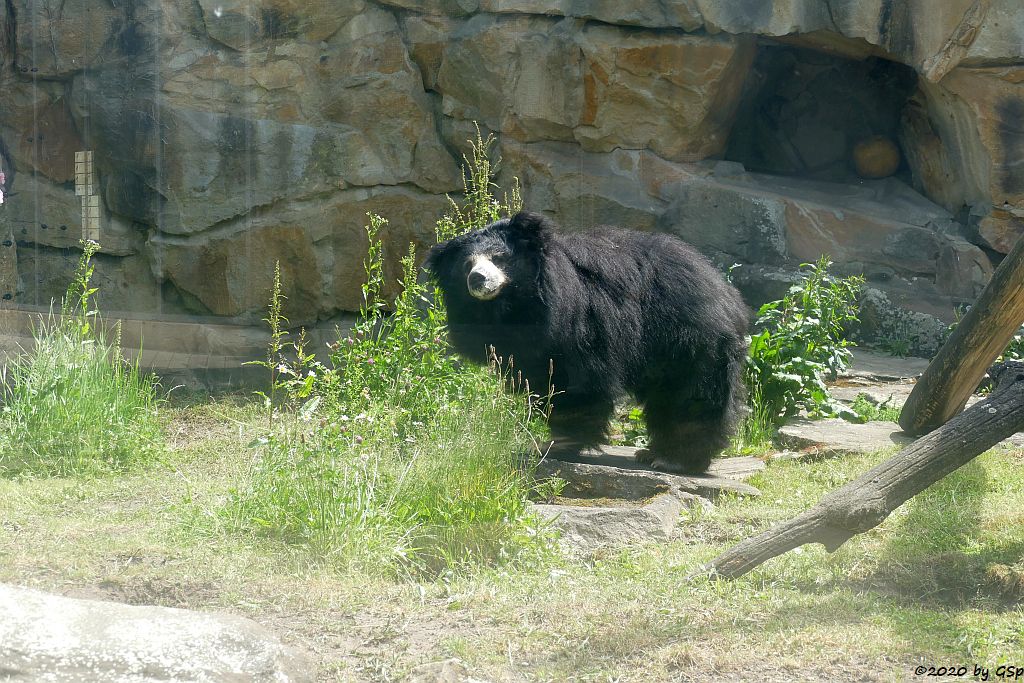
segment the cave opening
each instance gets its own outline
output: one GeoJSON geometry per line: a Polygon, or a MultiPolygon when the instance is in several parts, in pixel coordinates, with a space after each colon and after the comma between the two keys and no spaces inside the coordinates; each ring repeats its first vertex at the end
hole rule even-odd
{"type": "Polygon", "coordinates": [[[856,60],[805,47],[766,42],[762,44],[747,80],[746,92],[740,104],[724,158],[744,164],[747,171],[835,182],[853,182],[894,176],[912,185],[911,171],[901,147],[901,121],[905,105],[915,91],[918,77],[912,68],[874,55],[856,60]]]}

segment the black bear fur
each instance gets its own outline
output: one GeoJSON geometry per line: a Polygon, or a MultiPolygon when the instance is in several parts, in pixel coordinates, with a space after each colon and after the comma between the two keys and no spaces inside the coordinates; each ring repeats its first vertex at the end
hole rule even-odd
{"type": "Polygon", "coordinates": [[[662,470],[691,473],[705,472],[714,456],[724,449],[736,427],[743,401],[742,370],[747,350],[745,338],[750,313],[735,289],[696,249],[669,235],[602,227],[579,233],[557,233],[549,220],[537,214],[524,212],[432,247],[423,266],[433,275],[445,300],[451,339],[456,351],[471,362],[487,363],[489,346],[501,357],[511,359],[536,393],[544,394],[551,383],[554,389],[550,425],[556,444],[565,439],[585,447],[604,443],[615,400],[628,392],[644,407],[650,442],[637,458],[662,470]],[[478,257],[485,256],[508,278],[495,297],[484,301],[471,295],[467,278],[478,257]]]}

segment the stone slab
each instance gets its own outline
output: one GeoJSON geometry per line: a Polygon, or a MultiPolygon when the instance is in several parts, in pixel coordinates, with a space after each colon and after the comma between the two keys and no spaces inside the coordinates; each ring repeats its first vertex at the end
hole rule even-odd
{"type": "Polygon", "coordinates": [[[877,382],[893,381],[915,379],[923,373],[930,361],[926,358],[910,357],[898,357],[878,351],[859,347],[852,349],[853,359],[849,370],[841,376],[846,377],[862,378],[877,382]]]}
{"type": "MultiPolygon", "coordinates": [[[[820,420],[797,418],[780,428],[777,436],[783,445],[804,455],[826,456],[870,453],[893,447],[902,448],[916,440],[902,431],[897,423],[878,421],[857,424],[836,418],[820,420]]],[[[1005,448],[1024,448],[1024,433],[1018,433],[1001,442],[999,446],[1005,448]]],[[[972,402],[983,401],[982,397],[972,397],[972,402]]]]}
{"type": "Polygon", "coordinates": [[[573,497],[614,498],[633,500],[649,496],[660,490],[675,490],[712,499],[725,492],[754,496],[761,495],[756,488],[737,480],[749,476],[765,467],[763,462],[755,458],[735,458],[715,459],[707,475],[679,475],[651,470],[633,460],[636,448],[603,446],[600,452],[588,451],[574,453],[562,452],[541,462],[536,472],[541,477],[556,476],[568,482],[567,488],[578,493],[570,493],[573,497]],[[730,460],[738,460],[736,465],[720,464],[730,460]]]}
{"type": "Polygon", "coordinates": [[[684,508],[701,505],[703,498],[678,491],[665,491],[654,496],[639,506],[631,507],[569,505],[557,504],[534,504],[532,509],[561,532],[560,543],[568,552],[589,554],[603,547],[612,547],[650,540],[655,541],[668,541],[684,508]]]}
{"type": "Polygon", "coordinates": [[[869,453],[888,448],[905,446],[913,442],[914,438],[903,432],[897,424],[886,422],[851,423],[837,418],[818,420],[798,418],[780,428],[778,435],[780,441],[789,448],[824,455],[858,454],[869,453]]]}
{"type": "Polygon", "coordinates": [[[914,384],[909,382],[861,383],[847,381],[836,385],[829,386],[829,393],[835,399],[844,403],[853,403],[860,394],[866,394],[872,402],[878,405],[885,404],[898,408],[902,407],[914,388],[914,384]]]}
{"type": "MultiPolygon", "coordinates": [[[[636,454],[639,449],[635,447],[606,445],[595,448],[574,448],[568,444],[552,448],[550,457],[556,460],[614,467],[630,470],[640,470],[652,472],[650,468],[636,461],[636,454]]],[[[714,458],[708,470],[708,475],[740,480],[745,480],[754,474],[763,470],[766,465],[756,457],[736,457],[714,458]]]]}

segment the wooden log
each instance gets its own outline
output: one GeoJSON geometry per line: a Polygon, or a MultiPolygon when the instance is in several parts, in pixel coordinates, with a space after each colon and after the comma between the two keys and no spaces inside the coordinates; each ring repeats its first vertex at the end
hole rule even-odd
{"type": "Polygon", "coordinates": [[[741,542],[712,561],[705,569],[712,577],[735,578],[743,575],[770,559],[808,543],[821,543],[831,553],[853,536],[872,529],[886,519],[890,513],[910,498],[1010,435],[1024,428],[1024,362],[1009,362],[997,367],[998,388],[988,399],[975,405],[938,429],[908,446],[897,455],[873,468],[859,478],[828,494],[814,507],[792,519],[755,537],[741,542]]]}
{"type": "Polygon", "coordinates": [[[929,365],[909,396],[901,412],[899,423],[903,430],[914,435],[925,434],[945,423],[962,410],[967,400],[978,386],[987,370],[1002,352],[1024,322],[1024,240],[1018,240],[1015,246],[1000,264],[986,288],[929,365]]]}

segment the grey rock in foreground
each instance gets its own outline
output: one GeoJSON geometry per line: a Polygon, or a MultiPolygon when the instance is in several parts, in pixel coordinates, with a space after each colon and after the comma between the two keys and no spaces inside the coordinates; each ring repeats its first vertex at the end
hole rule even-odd
{"type": "Polygon", "coordinates": [[[109,602],[68,598],[0,583],[0,679],[19,681],[78,682],[91,681],[241,681],[286,683],[313,681],[313,665],[302,655],[283,645],[273,634],[251,620],[231,615],[217,615],[164,607],[132,606],[109,602]]]}
{"type": "Polygon", "coordinates": [[[418,666],[411,670],[405,680],[409,683],[487,683],[487,681],[471,676],[466,667],[459,659],[452,658],[446,660],[428,663],[418,666]]]}

